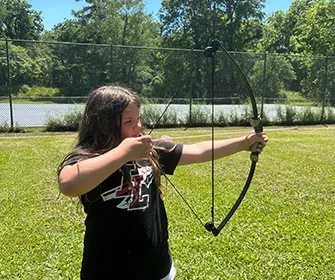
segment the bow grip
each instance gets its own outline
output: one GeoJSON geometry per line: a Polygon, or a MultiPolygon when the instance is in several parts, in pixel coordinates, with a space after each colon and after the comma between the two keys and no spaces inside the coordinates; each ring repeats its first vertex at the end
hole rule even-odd
{"type": "MultiPolygon", "coordinates": [[[[259,117],[255,118],[252,118],[251,120],[251,124],[254,129],[255,133],[260,136],[262,135],[263,129],[261,125],[261,118],[259,117]]],[[[258,157],[259,153],[257,151],[257,147],[258,149],[259,142],[255,142],[251,147],[251,149],[250,160],[253,162],[258,162],[258,157]]]]}

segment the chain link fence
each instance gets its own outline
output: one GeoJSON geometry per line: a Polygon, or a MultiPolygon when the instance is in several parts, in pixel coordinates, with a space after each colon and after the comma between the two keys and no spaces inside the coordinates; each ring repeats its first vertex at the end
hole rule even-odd
{"type": "MultiPolygon", "coordinates": [[[[213,60],[205,57],[202,50],[153,48],[134,46],[124,46],[101,44],[89,44],[0,39],[0,124],[6,123],[23,127],[45,126],[46,120],[51,117],[59,117],[73,110],[82,110],[89,92],[96,87],[107,84],[119,84],[128,86],[135,90],[146,104],[167,104],[172,98],[179,114],[181,108],[185,117],[192,114],[192,107],[196,104],[209,105],[214,101],[215,105],[227,110],[248,103],[247,87],[241,75],[234,69],[224,53],[219,50],[215,56],[215,65],[213,60]]],[[[320,120],[325,119],[326,109],[334,110],[335,100],[335,57],[319,57],[296,55],[287,55],[263,53],[247,53],[229,52],[246,74],[261,108],[267,110],[267,115],[271,115],[277,105],[308,106],[320,111],[320,120]]]]}

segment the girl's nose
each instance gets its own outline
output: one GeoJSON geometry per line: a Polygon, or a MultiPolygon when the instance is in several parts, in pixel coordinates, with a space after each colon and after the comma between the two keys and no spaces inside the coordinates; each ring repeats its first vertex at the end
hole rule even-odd
{"type": "Polygon", "coordinates": [[[135,125],[135,126],[137,129],[141,129],[142,128],[142,124],[140,119],[138,119],[135,125]]]}

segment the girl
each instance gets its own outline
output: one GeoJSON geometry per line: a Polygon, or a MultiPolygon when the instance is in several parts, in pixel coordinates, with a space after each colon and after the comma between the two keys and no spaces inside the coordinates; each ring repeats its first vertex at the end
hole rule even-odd
{"type": "MultiPolygon", "coordinates": [[[[129,89],[116,86],[104,86],[93,91],[87,101],[79,134],[78,142],[74,150],[65,157],[58,170],[59,189],[64,195],[73,197],[79,196],[87,216],[85,222],[86,228],[81,273],[81,279],[115,279],[115,275],[120,275],[120,279],[173,279],[175,274],[168,242],[168,228],[167,217],[163,202],[160,196],[160,177],[161,173],[173,174],[176,166],[212,160],[212,141],[207,141],[189,145],[174,144],[170,142],[154,142],[149,135],[143,135],[140,117],[140,102],[138,96],[129,89]]],[[[246,137],[215,141],[215,158],[221,158],[250,148],[254,143],[259,142],[258,153],[262,150],[268,140],[267,136],[258,136],[253,134],[246,137]]]]}

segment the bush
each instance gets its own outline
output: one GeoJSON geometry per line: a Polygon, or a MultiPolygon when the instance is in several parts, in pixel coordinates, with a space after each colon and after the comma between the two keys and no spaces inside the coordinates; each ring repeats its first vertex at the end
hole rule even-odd
{"type": "Polygon", "coordinates": [[[297,111],[295,107],[291,106],[285,106],[285,108],[281,107],[282,106],[277,106],[276,108],[277,112],[275,122],[276,124],[287,125],[294,125],[296,121],[297,111]]]}
{"type": "Polygon", "coordinates": [[[321,113],[320,113],[313,111],[311,107],[304,107],[302,111],[297,114],[298,124],[305,125],[311,125],[320,123],[320,119],[321,113]]]}
{"type": "Polygon", "coordinates": [[[54,132],[59,131],[78,131],[81,120],[83,115],[81,111],[77,110],[75,110],[60,118],[48,117],[45,130],[54,132]]]}
{"type": "Polygon", "coordinates": [[[335,123],[335,111],[331,109],[333,108],[329,107],[326,107],[325,113],[326,115],[325,122],[328,123],[335,123]]]}
{"type": "Polygon", "coordinates": [[[2,122],[4,123],[0,124],[0,133],[19,133],[24,132],[23,128],[22,128],[16,123],[14,127],[10,127],[7,122],[2,122]]]}
{"type": "Polygon", "coordinates": [[[159,127],[177,127],[183,125],[183,120],[182,120],[178,118],[176,110],[172,108],[170,108],[162,115],[163,111],[161,108],[148,104],[144,105],[146,106],[142,106],[141,118],[142,122],[143,125],[148,128],[159,127]]]}
{"type": "Polygon", "coordinates": [[[201,105],[195,105],[192,107],[191,118],[189,113],[186,118],[188,121],[188,126],[194,126],[192,127],[201,126],[211,126],[211,114],[210,110],[206,107],[201,105]]]}

